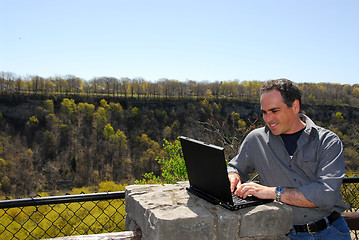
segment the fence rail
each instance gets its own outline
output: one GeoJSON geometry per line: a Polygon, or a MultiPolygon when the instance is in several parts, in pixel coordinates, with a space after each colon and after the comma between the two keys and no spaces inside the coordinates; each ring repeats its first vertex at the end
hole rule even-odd
{"type": "MultiPolygon", "coordinates": [[[[74,235],[82,235],[124,231],[125,229],[125,212],[124,208],[125,202],[125,191],[115,192],[71,195],[44,197],[37,197],[24,199],[4,200],[0,200],[0,239],[19,239],[24,240],[60,237],[74,235]]],[[[343,180],[342,191],[343,200],[349,205],[349,211],[358,211],[359,207],[359,177],[348,177],[343,180]]],[[[352,233],[356,240],[358,238],[357,231],[353,229],[352,233]]]]}
{"type": "Polygon", "coordinates": [[[95,193],[89,194],[79,194],[73,195],[55,196],[35,198],[20,199],[10,200],[6,200],[0,201],[0,209],[9,208],[19,207],[34,206],[44,205],[57,204],[71,203],[75,202],[98,201],[104,200],[121,199],[125,198],[125,191],[120,191],[118,192],[95,193]]]}

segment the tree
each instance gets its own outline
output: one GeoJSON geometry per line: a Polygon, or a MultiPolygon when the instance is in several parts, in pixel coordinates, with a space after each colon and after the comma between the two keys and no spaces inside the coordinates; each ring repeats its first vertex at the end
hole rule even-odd
{"type": "Polygon", "coordinates": [[[20,93],[22,89],[23,90],[24,89],[24,85],[25,85],[23,80],[21,78],[17,78],[15,82],[16,90],[16,92],[20,93]]]}
{"type": "Polygon", "coordinates": [[[59,93],[62,94],[66,92],[66,94],[69,90],[69,85],[67,81],[66,80],[59,77],[57,77],[55,83],[56,81],[56,88],[59,93]]]}
{"type": "Polygon", "coordinates": [[[91,86],[91,92],[95,94],[97,94],[99,91],[99,83],[97,79],[95,78],[93,78],[93,79],[89,81],[89,85],[91,86]]]}
{"type": "Polygon", "coordinates": [[[155,159],[156,159],[157,156],[162,156],[163,154],[163,150],[161,149],[159,144],[155,141],[149,138],[147,134],[142,134],[141,136],[137,136],[135,141],[135,145],[132,152],[132,159],[136,159],[137,160],[134,164],[134,173],[135,177],[139,177],[146,172],[150,170],[157,171],[158,171],[159,167],[155,159]]]}
{"type": "Polygon", "coordinates": [[[71,75],[67,75],[65,78],[69,89],[68,89],[70,93],[78,93],[82,91],[83,87],[83,81],[79,78],[75,76],[71,75]]]}
{"type": "Polygon", "coordinates": [[[352,93],[352,94],[355,98],[359,98],[359,87],[354,87],[352,93]]]}
{"type": "Polygon", "coordinates": [[[17,77],[15,73],[9,72],[0,72],[0,91],[13,91],[15,88],[14,84],[17,77]]]}
{"type": "Polygon", "coordinates": [[[44,84],[43,85],[44,80],[43,78],[38,76],[34,76],[34,78],[33,76],[31,80],[32,84],[32,89],[36,94],[39,90],[40,92],[43,88],[44,84]]]}
{"type": "Polygon", "coordinates": [[[165,139],[163,145],[165,153],[163,157],[157,157],[156,160],[161,166],[161,172],[160,176],[156,176],[152,171],[143,175],[143,179],[135,181],[136,184],[159,183],[173,184],[179,181],[184,181],[188,179],[187,172],[184,159],[183,158],[182,150],[179,139],[177,139],[171,143],[165,139]]]}
{"type": "Polygon", "coordinates": [[[201,106],[205,109],[205,111],[209,113],[213,113],[213,108],[212,106],[206,98],[200,102],[201,106]]]}
{"type": "Polygon", "coordinates": [[[231,82],[224,81],[220,86],[220,94],[224,96],[230,97],[234,97],[235,96],[237,92],[236,90],[238,86],[238,82],[234,81],[229,81],[231,82]]]}
{"type": "Polygon", "coordinates": [[[44,110],[48,113],[49,113],[53,114],[54,112],[54,104],[52,100],[48,99],[43,102],[44,108],[44,110]]]}
{"type": "Polygon", "coordinates": [[[103,136],[104,134],[105,139],[109,140],[111,137],[112,136],[116,133],[115,132],[112,126],[110,125],[112,124],[107,124],[104,129],[103,136]]]}
{"type": "Polygon", "coordinates": [[[47,130],[52,131],[50,132],[56,133],[56,137],[59,137],[59,129],[60,127],[63,123],[56,115],[55,113],[50,113],[46,115],[45,119],[47,130]]]}
{"type": "Polygon", "coordinates": [[[73,121],[74,122],[76,120],[77,116],[77,106],[73,99],[64,98],[62,102],[61,103],[61,109],[62,117],[65,122],[69,122],[73,121]]]}
{"type": "Polygon", "coordinates": [[[220,97],[219,96],[222,83],[218,81],[211,83],[209,83],[209,87],[208,85],[210,92],[211,90],[211,94],[216,98],[220,97]]]}
{"type": "Polygon", "coordinates": [[[91,92],[91,87],[89,83],[88,82],[84,82],[83,85],[83,90],[87,95],[88,98],[91,92]]]}
{"type": "Polygon", "coordinates": [[[9,171],[9,166],[8,162],[4,159],[0,157],[0,190],[2,190],[2,182],[6,182],[6,178],[5,178],[7,174],[5,173],[9,171]]]}
{"type": "Polygon", "coordinates": [[[45,157],[47,159],[54,159],[56,155],[57,151],[57,139],[58,139],[53,132],[46,130],[43,135],[43,153],[42,153],[45,157]]]}
{"type": "Polygon", "coordinates": [[[117,132],[109,136],[109,138],[110,142],[114,144],[117,149],[122,150],[126,149],[127,147],[127,138],[124,132],[118,129],[117,132]]]}
{"type": "Polygon", "coordinates": [[[110,108],[110,105],[108,103],[105,99],[101,99],[103,100],[100,100],[100,106],[103,107],[107,112],[110,108]]]}
{"type": "Polygon", "coordinates": [[[343,122],[344,120],[343,114],[340,112],[336,112],[335,114],[335,118],[337,122],[343,122]]]}
{"type": "Polygon", "coordinates": [[[124,94],[125,99],[127,96],[127,91],[130,83],[130,79],[128,78],[123,78],[121,79],[120,80],[120,92],[123,96],[124,94]]]}
{"type": "Polygon", "coordinates": [[[109,110],[111,115],[111,122],[113,122],[115,127],[116,125],[117,127],[121,126],[122,121],[124,118],[124,112],[123,108],[120,103],[118,103],[110,102],[109,106],[109,110]]]}
{"type": "Polygon", "coordinates": [[[115,97],[115,94],[118,93],[118,79],[113,77],[109,77],[111,78],[106,78],[106,83],[108,87],[108,94],[112,93],[113,97],[115,97]]]}
{"type": "Polygon", "coordinates": [[[106,153],[106,158],[105,162],[108,166],[106,170],[108,172],[106,173],[101,174],[106,176],[107,173],[111,174],[113,180],[120,180],[128,177],[130,172],[132,168],[131,165],[124,165],[129,162],[125,159],[127,159],[127,138],[124,132],[119,129],[115,132],[110,124],[107,124],[104,131],[106,136],[106,142],[103,142],[106,150],[105,155],[106,153]]]}
{"type": "Polygon", "coordinates": [[[104,128],[108,122],[107,117],[107,112],[104,107],[98,107],[97,111],[94,113],[93,118],[93,126],[96,131],[97,131],[97,134],[98,140],[101,135],[101,130],[102,132],[104,128]]]}
{"type": "Polygon", "coordinates": [[[78,111],[79,120],[80,119],[82,119],[88,123],[92,122],[93,116],[95,110],[95,106],[93,104],[85,103],[80,102],[77,107],[78,111]]]}
{"type": "Polygon", "coordinates": [[[257,98],[258,100],[261,84],[262,86],[262,83],[258,81],[250,81],[246,82],[246,81],[241,84],[243,84],[246,98],[250,101],[258,101],[257,98]]]}
{"type": "Polygon", "coordinates": [[[36,188],[35,178],[33,168],[33,152],[31,149],[27,149],[26,151],[21,154],[18,162],[17,163],[16,169],[18,170],[18,175],[16,179],[17,185],[17,191],[22,192],[27,195],[30,195],[31,191],[36,188]]]}
{"type": "Polygon", "coordinates": [[[36,116],[31,116],[27,122],[27,125],[30,127],[37,127],[39,125],[39,121],[36,116]]]}

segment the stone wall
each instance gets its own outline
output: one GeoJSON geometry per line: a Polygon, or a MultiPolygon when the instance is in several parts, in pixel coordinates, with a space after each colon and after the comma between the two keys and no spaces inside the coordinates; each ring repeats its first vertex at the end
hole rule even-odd
{"type": "Polygon", "coordinates": [[[214,205],[205,201],[190,193],[185,189],[188,185],[188,182],[181,182],[177,184],[165,185],[133,185],[126,187],[126,230],[134,231],[139,238],[143,240],[225,240],[240,239],[241,240],[264,239],[273,240],[288,239],[285,235],[291,229],[292,221],[292,213],[290,208],[283,204],[275,202],[263,205],[243,209],[236,211],[230,211],[218,205],[214,205]]]}

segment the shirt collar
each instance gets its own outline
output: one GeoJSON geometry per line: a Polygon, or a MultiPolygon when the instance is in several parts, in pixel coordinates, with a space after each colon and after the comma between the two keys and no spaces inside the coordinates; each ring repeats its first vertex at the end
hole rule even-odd
{"type": "Polygon", "coordinates": [[[304,132],[308,135],[312,134],[313,133],[317,133],[318,131],[318,126],[307,116],[304,114],[300,113],[298,114],[301,120],[306,123],[306,126],[304,132]]]}

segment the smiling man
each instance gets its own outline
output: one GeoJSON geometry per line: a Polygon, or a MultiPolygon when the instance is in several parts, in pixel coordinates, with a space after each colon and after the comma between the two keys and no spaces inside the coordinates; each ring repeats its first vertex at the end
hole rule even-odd
{"type": "Polygon", "coordinates": [[[228,169],[232,192],[244,198],[250,195],[265,199],[274,199],[289,205],[293,211],[293,228],[287,235],[292,239],[350,239],[349,229],[341,214],[347,207],[342,201],[340,190],[345,173],[342,141],[333,132],[318,126],[308,117],[300,113],[301,99],[301,92],[297,85],[286,79],[278,79],[263,83],[260,96],[261,110],[266,126],[252,131],[244,140],[236,156],[230,161],[228,169]],[[260,183],[246,183],[251,172],[258,172],[260,179],[260,183]]]}

